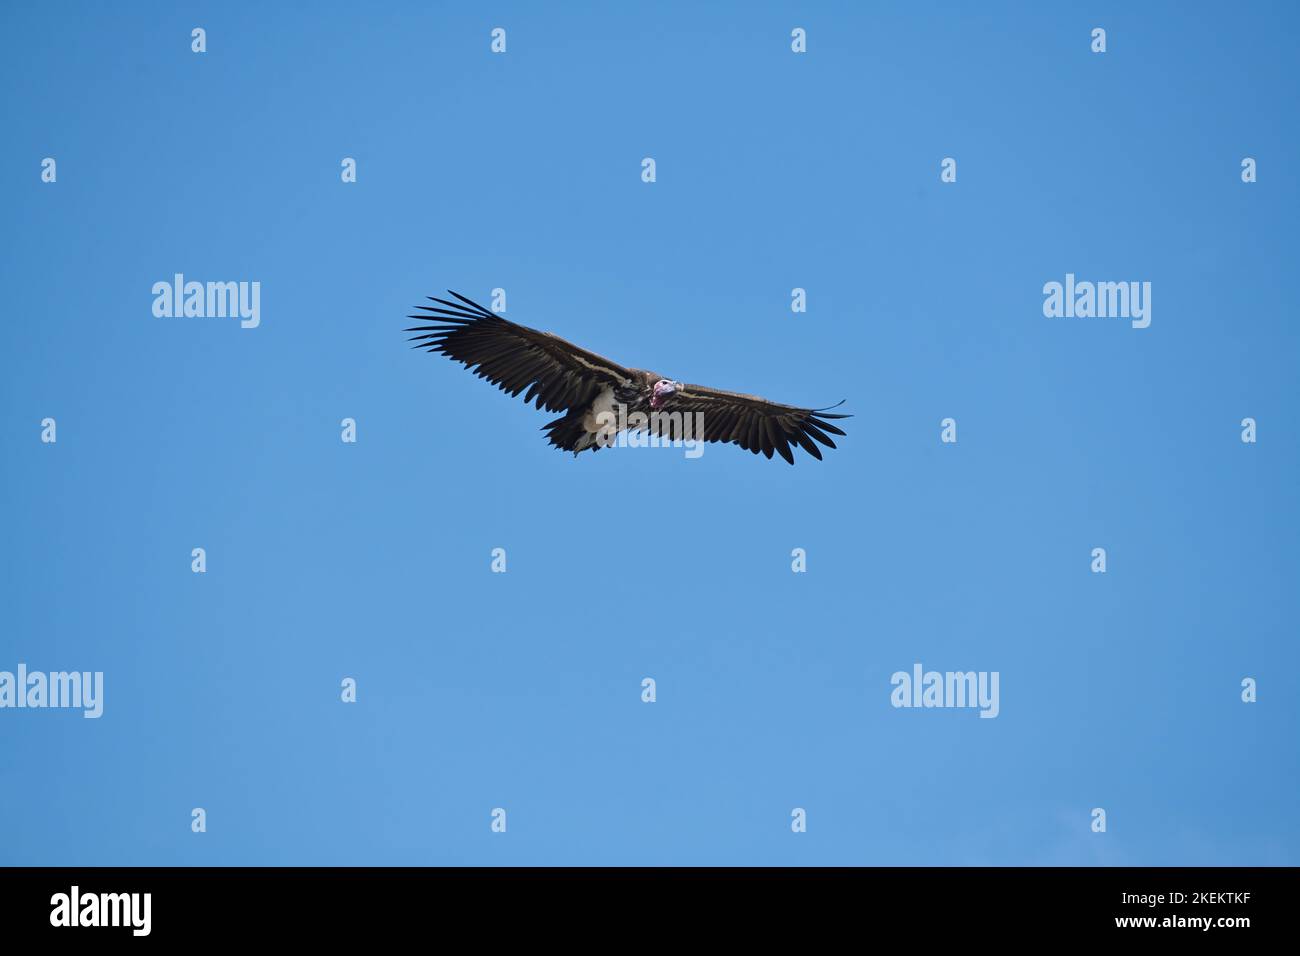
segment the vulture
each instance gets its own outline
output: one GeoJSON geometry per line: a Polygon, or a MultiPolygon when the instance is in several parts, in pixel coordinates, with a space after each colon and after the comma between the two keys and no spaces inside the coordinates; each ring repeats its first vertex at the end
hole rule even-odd
{"type": "Polygon", "coordinates": [[[619,430],[645,431],[666,440],[690,439],[734,444],[770,460],[775,452],[793,465],[793,445],[822,460],[819,444],[835,449],[831,435],[846,435],[829,420],[852,417],[822,409],[784,405],[755,396],[682,383],[651,371],[628,368],[549,333],[513,323],[450,289],[455,301],[428,296],[433,305],[413,307],[421,312],[407,317],[425,323],[407,329],[416,348],[447,356],[514,397],[525,391],[524,402],[563,415],[543,426],[551,445],[576,455],[608,445],[619,430]]]}

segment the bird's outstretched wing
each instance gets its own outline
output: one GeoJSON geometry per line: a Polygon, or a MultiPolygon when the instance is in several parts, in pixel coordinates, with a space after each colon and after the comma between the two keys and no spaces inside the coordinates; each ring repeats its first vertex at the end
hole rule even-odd
{"type": "Polygon", "coordinates": [[[826,409],[799,408],[769,401],[760,397],[687,384],[681,387],[666,403],[665,410],[703,413],[704,440],[708,442],[733,443],[756,454],[761,452],[770,460],[775,450],[789,463],[794,463],[791,445],[797,444],[817,459],[823,458],[816,442],[832,448],[836,447],[827,432],[844,437],[845,433],[827,420],[853,417],[830,412],[826,409]]]}
{"type": "Polygon", "coordinates": [[[524,401],[553,412],[587,407],[605,386],[624,384],[632,377],[628,369],[551,334],[515,324],[456,293],[448,291],[459,303],[428,296],[440,307],[415,306],[426,314],[407,316],[430,324],[405,329],[418,334],[411,338],[417,348],[446,355],[514,397],[527,388],[524,401]]]}

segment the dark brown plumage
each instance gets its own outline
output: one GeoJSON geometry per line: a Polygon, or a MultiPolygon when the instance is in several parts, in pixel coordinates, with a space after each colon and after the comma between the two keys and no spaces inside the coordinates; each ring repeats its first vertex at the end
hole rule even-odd
{"type": "Polygon", "coordinates": [[[649,419],[647,430],[667,439],[681,438],[682,415],[702,414],[705,442],[733,443],[770,459],[776,452],[793,465],[792,446],[797,445],[817,459],[823,458],[817,443],[836,448],[829,434],[846,434],[828,420],[851,416],[772,402],[760,397],[672,381],[653,372],[625,367],[550,334],[513,323],[456,293],[449,292],[458,302],[429,297],[437,305],[415,307],[425,314],[408,316],[429,324],[408,328],[416,347],[446,355],[503,390],[549,411],[566,413],[545,426],[552,444],[567,451],[599,450],[599,411],[621,406],[627,414],[642,413],[649,419]]]}

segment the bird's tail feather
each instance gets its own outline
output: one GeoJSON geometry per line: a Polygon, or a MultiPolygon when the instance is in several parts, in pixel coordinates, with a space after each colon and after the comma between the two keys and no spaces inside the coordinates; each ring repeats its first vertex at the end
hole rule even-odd
{"type": "Polygon", "coordinates": [[[583,425],[583,413],[572,413],[547,423],[542,429],[547,432],[550,444],[564,451],[572,451],[575,455],[589,447],[593,450],[599,450],[599,445],[595,444],[591,434],[583,425]]]}

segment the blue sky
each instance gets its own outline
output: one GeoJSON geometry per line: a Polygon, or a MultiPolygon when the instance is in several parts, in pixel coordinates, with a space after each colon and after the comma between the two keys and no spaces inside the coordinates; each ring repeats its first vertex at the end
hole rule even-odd
{"type": "Polygon", "coordinates": [[[1300,862],[1297,445],[1295,6],[1291,4],[657,4],[411,4],[367,6],[9,4],[0,33],[6,321],[0,324],[1,669],[103,671],[105,713],[0,709],[0,864],[1293,864],[1300,862]],[[672,378],[853,412],[839,450],[792,467],[719,445],[692,462],[673,449],[622,449],[574,459],[546,447],[541,413],[403,341],[409,307],[450,287],[485,302],[500,287],[511,318],[672,378]],[[924,667],[1000,673],[1000,713],[891,707],[891,674],[924,667]],[[1042,286],[1065,278],[1152,282],[1152,323],[1044,317],[1042,286]],[[151,286],[179,272],[199,281],[260,281],[262,322],[153,316],[151,286]],[[1258,183],[1241,182],[1242,157],[1258,160],[1258,183]],[[1258,703],[1240,701],[1242,678],[1258,680],[1258,703]],[[489,52],[492,28],[507,30],[507,53],[489,52]],[[792,28],[807,29],[808,53],[790,51],[792,28]],[[358,182],[340,182],[342,158],[357,159],[358,182]],[[343,677],[358,681],[357,703],[339,701],[343,677]],[[192,28],[207,29],[207,53],[190,52],[192,28]],[[792,288],[807,289],[808,312],[791,313],[792,288]],[[958,442],[940,443],[943,418],[958,421],[958,442]],[[1089,571],[1093,548],[1107,549],[1107,573],[1089,571]],[[495,547],[507,549],[508,573],[489,571],[495,547]],[[942,158],[957,159],[957,182],[940,182],[942,158]],[[1089,51],[1095,26],[1107,29],[1107,53],[1089,51]],[[193,807],[207,810],[207,833],[190,832],[193,807]],[[1258,442],[1241,442],[1242,418],[1258,421],[1258,442]],[[490,832],[494,807],[508,811],[507,833],[490,832]],[[207,573],[191,573],[192,548],[206,549],[207,573]],[[1107,832],[1090,831],[1092,808],[1107,810],[1107,832]],[[806,549],[808,572],[791,573],[793,548],[806,549]],[[41,442],[43,418],[57,420],[57,443],[41,442]]]}

